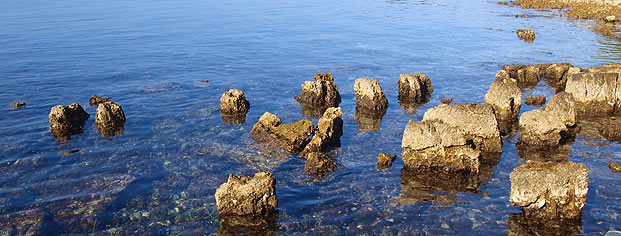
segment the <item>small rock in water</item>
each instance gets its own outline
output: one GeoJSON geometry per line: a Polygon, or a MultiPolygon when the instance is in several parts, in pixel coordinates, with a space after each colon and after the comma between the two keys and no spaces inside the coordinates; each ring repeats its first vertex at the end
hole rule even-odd
{"type": "Polygon", "coordinates": [[[247,176],[229,175],[228,181],[224,183],[216,190],[215,197],[218,211],[222,215],[232,214],[235,215],[263,215],[272,213],[278,205],[275,189],[275,179],[271,173],[259,172],[254,175],[254,177],[247,176]]]}
{"type": "Polygon", "coordinates": [[[382,170],[382,169],[386,169],[391,167],[393,162],[396,158],[396,155],[394,154],[388,154],[381,152],[383,153],[379,153],[377,159],[377,169],[382,170]]]}
{"type": "Polygon", "coordinates": [[[81,149],[74,149],[76,150],[67,151],[59,152],[64,155],[68,155],[81,151],[81,149]]]}
{"type": "Polygon", "coordinates": [[[621,172],[621,165],[619,165],[613,162],[610,162],[608,165],[609,168],[614,172],[621,172]]]}
{"type": "Polygon", "coordinates": [[[335,108],[331,107],[326,110],[321,118],[319,119],[317,128],[310,142],[304,149],[303,153],[308,153],[318,151],[325,151],[327,148],[340,146],[340,138],[343,132],[342,129],[343,123],[342,116],[342,112],[341,108],[335,108]]]}
{"type": "Polygon", "coordinates": [[[448,99],[443,99],[440,101],[444,104],[448,104],[452,103],[453,99],[451,98],[446,98],[448,99]]]}
{"type": "Polygon", "coordinates": [[[223,93],[220,99],[221,105],[221,113],[226,114],[243,114],[248,112],[250,104],[246,99],[243,91],[238,89],[231,89],[228,91],[223,93]]]}
{"type": "Polygon", "coordinates": [[[533,30],[531,29],[518,29],[517,32],[518,39],[523,40],[526,42],[531,43],[535,40],[535,34],[533,30]]]}
{"type": "Polygon", "coordinates": [[[16,108],[18,109],[23,107],[27,105],[27,102],[23,101],[18,101],[20,102],[14,102],[12,105],[16,108]]]}
{"type": "Polygon", "coordinates": [[[49,121],[50,125],[49,128],[54,138],[58,138],[62,141],[68,140],[69,135],[74,134],[81,133],[86,121],[90,116],[78,103],[74,103],[69,105],[58,105],[52,108],[49,115],[49,121]]]}
{"type": "Polygon", "coordinates": [[[112,102],[106,102],[98,105],[95,122],[97,127],[100,131],[103,137],[117,135],[123,130],[126,119],[123,109],[120,105],[112,102]]]}
{"type": "Polygon", "coordinates": [[[388,106],[388,102],[386,97],[383,92],[381,87],[378,81],[374,79],[360,78],[355,81],[354,88],[356,96],[356,105],[357,109],[370,111],[377,113],[385,113],[388,106]]]}
{"type": "Polygon", "coordinates": [[[339,93],[338,88],[334,81],[332,74],[326,73],[322,73],[314,75],[315,81],[305,81],[301,86],[302,90],[299,95],[294,97],[302,107],[304,117],[318,117],[322,115],[328,107],[337,107],[341,101],[341,97],[339,93]]]}
{"type": "Polygon", "coordinates": [[[543,96],[530,96],[526,97],[524,102],[528,105],[533,106],[542,106],[545,104],[546,100],[547,99],[543,96]]]}
{"type": "Polygon", "coordinates": [[[434,91],[430,80],[427,75],[423,74],[401,74],[399,80],[398,79],[399,93],[398,98],[400,102],[411,102],[419,104],[423,104],[426,103],[433,92],[434,91]]]}
{"type": "Polygon", "coordinates": [[[89,99],[89,105],[92,106],[98,105],[102,103],[108,102],[110,98],[111,97],[104,97],[106,98],[99,97],[95,95],[89,99]]]}
{"type": "Polygon", "coordinates": [[[519,142],[527,145],[546,146],[557,146],[563,139],[567,139],[568,134],[572,131],[576,123],[575,101],[572,95],[565,92],[561,92],[552,97],[552,98],[545,107],[541,109],[524,112],[519,119],[519,127],[520,131],[519,142]]]}

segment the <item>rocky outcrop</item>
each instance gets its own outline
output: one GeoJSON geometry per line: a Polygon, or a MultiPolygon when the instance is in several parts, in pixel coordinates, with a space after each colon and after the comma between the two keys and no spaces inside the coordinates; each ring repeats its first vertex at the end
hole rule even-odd
{"type": "Polygon", "coordinates": [[[485,153],[495,153],[502,152],[502,145],[500,137],[500,133],[494,111],[491,105],[483,103],[484,104],[462,104],[450,105],[442,104],[430,109],[426,111],[423,117],[423,121],[430,121],[437,120],[457,128],[464,133],[466,140],[472,140],[478,150],[485,153]]]}
{"type": "Polygon", "coordinates": [[[314,131],[314,126],[312,122],[308,120],[301,120],[295,123],[281,124],[281,120],[276,116],[268,112],[266,112],[254,126],[251,132],[252,138],[260,142],[273,141],[290,153],[300,153],[310,141],[309,137],[314,131]]]}
{"type": "Polygon", "coordinates": [[[231,89],[228,91],[223,93],[220,99],[221,105],[220,110],[223,115],[230,115],[243,114],[247,113],[250,107],[250,103],[246,100],[245,95],[243,91],[238,89],[231,89]]]}
{"type": "Polygon", "coordinates": [[[429,98],[434,91],[430,80],[427,75],[423,74],[401,74],[399,80],[398,79],[399,93],[398,98],[400,102],[405,103],[412,103],[423,104],[428,102],[429,98]]]}
{"type": "Polygon", "coordinates": [[[535,34],[533,30],[531,29],[518,29],[517,32],[518,39],[523,40],[529,43],[532,43],[535,39],[535,34]]]}
{"type": "MultiPolygon", "coordinates": [[[[543,77],[547,84],[553,88],[558,92],[563,91],[567,78],[567,73],[572,67],[572,65],[568,63],[545,63],[547,64],[524,65],[507,65],[502,68],[506,73],[500,71],[496,76],[496,80],[511,80],[515,80],[520,88],[527,88],[536,86],[543,77]]],[[[574,68],[571,72],[575,72],[574,68]]]]}
{"type": "Polygon", "coordinates": [[[341,108],[328,108],[324,113],[322,117],[319,119],[317,127],[310,142],[305,147],[303,152],[308,153],[320,151],[324,151],[331,147],[336,147],[340,146],[340,138],[343,133],[343,126],[342,113],[341,108]]]}
{"type": "Polygon", "coordinates": [[[275,188],[275,179],[271,173],[260,172],[255,174],[254,177],[247,176],[229,175],[228,181],[220,186],[216,191],[215,196],[217,208],[221,215],[265,215],[273,213],[278,204],[275,188]]]}
{"type": "Polygon", "coordinates": [[[357,110],[364,111],[369,113],[380,114],[384,114],[388,106],[388,102],[386,97],[383,92],[381,87],[378,81],[373,79],[364,78],[360,78],[355,81],[354,88],[356,96],[356,106],[357,110]]]}
{"type": "Polygon", "coordinates": [[[69,135],[74,134],[81,133],[85,124],[85,122],[90,116],[78,103],[74,103],[69,105],[58,105],[52,108],[49,114],[49,121],[50,125],[49,128],[54,138],[58,138],[62,140],[67,139],[69,135]]]}
{"type": "Polygon", "coordinates": [[[89,104],[90,106],[94,106],[98,105],[102,103],[108,102],[110,98],[108,97],[101,97],[94,95],[89,100],[89,104]]]}
{"type": "Polygon", "coordinates": [[[514,122],[518,120],[517,119],[521,106],[522,95],[521,91],[517,85],[500,81],[493,81],[491,84],[487,93],[485,96],[485,103],[492,105],[497,121],[500,123],[504,121],[514,122]]]}
{"type": "Polygon", "coordinates": [[[532,106],[542,106],[545,104],[546,100],[547,99],[543,96],[529,96],[524,99],[525,104],[532,106]]]}
{"type": "Polygon", "coordinates": [[[561,163],[528,161],[513,170],[510,175],[511,186],[510,201],[512,205],[522,207],[523,211],[527,217],[532,217],[542,219],[556,219],[560,218],[571,219],[579,219],[581,216],[581,212],[587,200],[588,184],[588,170],[585,164],[581,164],[570,162],[561,163]]]}
{"type": "Polygon", "coordinates": [[[326,174],[335,170],[337,166],[336,162],[333,161],[329,156],[324,153],[320,152],[312,152],[307,155],[305,164],[304,168],[306,173],[306,175],[323,177],[326,174]]]}
{"type": "Polygon", "coordinates": [[[386,169],[391,167],[393,162],[396,158],[396,155],[394,154],[389,154],[385,153],[381,152],[383,153],[379,153],[377,157],[377,169],[379,170],[386,169]]]}
{"type": "Polygon", "coordinates": [[[336,107],[340,104],[341,100],[337,85],[334,82],[333,76],[328,73],[315,74],[315,81],[306,81],[301,85],[302,89],[299,95],[293,97],[299,102],[303,109],[303,115],[306,117],[320,117],[326,109],[330,107],[336,107]]]}
{"type": "Polygon", "coordinates": [[[106,102],[98,105],[95,122],[98,129],[101,132],[102,136],[107,136],[118,135],[120,131],[124,129],[126,118],[122,108],[120,105],[112,102],[106,102]]]}
{"type": "Polygon", "coordinates": [[[504,82],[504,83],[517,85],[517,80],[513,78],[511,78],[509,73],[505,70],[504,69],[499,71],[498,71],[495,76],[495,80],[498,81],[504,82]]]}
{"type": "Polygon", "coordinates": [[[467,139],[462,131],[456,127],[436,120],[432,121],[423,121],[421,122],[410,120],[405,129],[402,140],[402,146],[404,149],[402,152],[402,158],[405,168],[415,170],[436,170],[452,172],[461,172],[474,173],[478,174],[480,165],[479,158],[480,152],[474,149],[466,143],[467,139]]]}
{"type": "Polygon", "coordinates": [[[574,108],[575,104],[572,94],[561,92],[554,96],[543,109],[529,111],[523,113],[519,120],[519,125],[520,133],[519,142],[527,145],[548,146],[556,146],[564,139],[568,138],[573,128],[576,124],[576,112],[574,108]]]}
{"type": "Polygon", "coordinates": [[[619,73],[597,72],[581,72],[577,73],[574,73],[569,77],[566,85],[565,92],[572,94],[576,102],[578,112],[582,114],[604,115],[608,115],[612,114],[614,110],[620,106],[619,101],[621,101],[621,94],[619,91],[620,86],[619,79],[619,73]]]}

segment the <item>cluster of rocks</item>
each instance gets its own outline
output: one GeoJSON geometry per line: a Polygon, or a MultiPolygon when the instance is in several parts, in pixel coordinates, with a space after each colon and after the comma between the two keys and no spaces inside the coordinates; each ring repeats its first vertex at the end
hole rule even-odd
{"type": "MultiPolygon", "coordinates": [[[[48,115],[50,124],[49,127],[53,137],[65,142],[73,134],[77,134],[82,133],[86,121],[90,116],[77,102],[69,105],[58,105],[53,107],[48,115]]],[[[95,121],[96,126],[102,135],[103,136],[119,135],[121,130],[123,130],[126,119],[123,110],[120,105],[112,102],[103,102],[98,104],[95,121]]]]}
{"type": "Polygon", "coordinates": [[[531,29],[520,29],[516,31],[518,38],[518,39],[530,43],[534,42],[535,38],[535,34],[533,30],[531,29]]]}

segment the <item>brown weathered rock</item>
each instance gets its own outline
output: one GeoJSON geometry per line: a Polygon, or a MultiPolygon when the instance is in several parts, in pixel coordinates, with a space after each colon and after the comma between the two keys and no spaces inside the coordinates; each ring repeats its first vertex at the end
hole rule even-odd
{"type": "Polygon", "coordinates": [[[495,78],[496,81],[500,81],[509,84],[517,85],[517,80],[513,78],[510,77],[509,73],[505,70],[501,70],[496,73],[495,78]]]}
{"type": "Polygon", "coordinates": [[[518,86],[521,87],[533,87],[537,85],[539,83],[540,79],[540,69],[537,67],[533,65],[529,65],[524,68],[517,71],[517,76],[518,86]]]}
{"type": "Polygon", "coordinates": [[[388,102],[386,98],[378,81],[373,79],[364,78],[360,78],[355,81],[354,88],[356,96],[356,105],[357,109],[370,111],[376,113],[385,113],[388,106],[388,102]]]}
{"type": "Polygon", "coordinates": [[[527,96],[524,101],[527,105],[534,106],[542,106],[545,104],[546,100],[547,99],[543,96],[527,96]]]}
{"type": "Polygon", "coordinates": [[[119,104],[114,103],[110,102],[106,102],[98,105],[95,122],[97,127],[100,131],[103,136],[117,135],[119,131],[124,130],[124,125],[126,118],[122,108],[119,104]]]}
{"type": "Polygon", "coordinates": [[[70,134],[74,134],[81,133],[84,126],[85,122],[90,116],[78,103],[74,103],[69,105],[58,105],[52,108],[49,115],[49,120],[50,124],[49,128],[54,138],[66,139],[70,134]]]}
{"type": "Polygon", "coordinates": [[[615,122],[605,126],[601,126],[598,128],[600,135],[607,139],[608,141],[615,142],[621,141],[621,123],[617,122],[615,122]]]}
{"type": "Polygon", "coordinates": [[[295,99],[299,102],[303,109],[304,116],[313,117],[321,116],[326,109],[330,107],[336,107],[341,103],[341,98],[337,87],[331,74],[325,73],[315,75],[315,81],[306,81],[301,85],[302,89],[299,95],[295,96],[295,99]]]}
{"type": "Polygon", "coordinates": [[[246,100],[245,95],[243,91],[238,89],[231,89],[228,91],[223,93],[220,99],[221,105],[221,110],[220,108],[221,113],[226,115],[231,114],[243,114],[247,113],[250,107],[250,103],[246,100]]]}
{"type": "Polygon", "coordinates": [[[300,153],[309,142],[309,136],[314,132],[314,126],[312,122],[308,120],[301,120],[294,123],[282,124],[278,126],[274,129],[274,133],[279,140],[283,141],[282,146],[284,149],[290,153],[300,153]]]}
{"type": "Polygon", "coordinates": [[[320,152],[312,152],[307,155],[305,165],[305,171],[307,175],[312,176],[323,176],[327,173],[334,171],[336,169],[337,165],[329,156],[324,153],[320,152]]]}
{"type": "Polygon", "coordinates": [[[272,139],[272,134],[274,133],[274,129],[283,122],[275,115],[266,111],[260,118],[258,122],[254,126],[250,133],[253,139],[260,141],[266,141],[272,139]]]}
{"type": "Polygon", "coordinates": [[[567,137],[571,127],[575,126],[576,122],[576,113],[574,107],[574,101],[572,95],[562,92],[554,96],[550,101],[543,109],[524,112],[519,120],[520,133],[519,142],[532,145],[551,146],[557,146],[562,139],[567,137]]]}
{"type": "Polygon", "coordinates": [[[613,171],[614,172],[621,172],[621,166],[615,163],[611,162],[608,165],[609,169],[613,171]]]}
{"type": "Polygon", "coordinates": [[[236,215],[266,215],[272,213],[278,205],[275,189],[275,179],[271,173],[259,172],[252,177],[248,176],[229,175],[228,181],[220,186],[216,191],[215,196],[217,208],[221,215],[235,214],[236,215]]]}
{"type": "Polygon", "coordinates": [[[564,91],[567,80],[567,76],[569,69],[573,67],[570,63],[552,63],[542,68],[542,76],[547,85],[554,88],[556,92],[564,91]]]}
{"type": "Polygon", "coordinates": [[[585,164],[579,164],[571,162],[560,163],[528,161],[513,170],[510,175],[511,185],[510,201],[512,205],[516,205],[522,207],[525,214],[529,217],[533,217],[543,219],[556,219],[561,218],[572,219],[576,219],[580,218],[582,209],[586,202],[588,187],[588,170],[585,164]]]}
{"type": "Polygon", "coordinates": [[[427,75],[423,74],[401,74],[398,83],[399,88],[399,92],[398,99],[402,102],[410,102],[415,103],[422,104],[426,103],[433,92],[433,88],[430,80],[427,75]]]}
{"type": "Polygon", "coordinates": [[[13,106],[18,109],[23,107],[27,105],[28,103],[24,101],[18,101],[20,102],[16,102],[12,103],[13,106]]]}
{"type": "Polygon", "coordinates": [[[517,85],[507,83],[499,81],[493,81],[490,86],[488,91],[485,97],[485,103],[492,105],[497,121],[512,120],[517,120],[521,106],[522,95],[521,91],[517,85]]]}
{"type": "Polygon", "coordinates": [[[303,152],[307,153],[320,151],[324,151],[330,147],[336,147],[340,146],[340,138],[343,132],[342,130],[343,126],[342,113],[341,108],[328,108],[318,122],[318,125],[310,142],[305,148],[303,152]]]}
{"type": "Polygon", "coordinates": [[[617,100],[617,90],[619,73],[590,72],[573,73],[568,79],[565,90],[564,91],[573,95],[577,105],[577,110],[581,113],[585,114],[604,115],[608,115],[613,113],[617,100]]]}
{"type": "Polygon", "coordinates": [[[89,99],[89,105],[92,106],[98,105],[102,103],[108,102],[110,98],[108,97],[99,97],[95,95],[89,99]]]}
{"type": "Polygon", "coordinates": [[[529,43],[532,43],[535,39],[535,34],[533,30],[531,29],[518,29],[517,32],[518,39],[523,40],[529,43]]]}
{"type": "Polygon", "coordinates": [[[394,154],[388,154],[381,152],[383,153],[379,153],[377,159],[377,169],[379,170],[386,169],[391,167],[393,162],[396,158],[396,155],[394,154]]]}
{"type": "Polygon", "coordinates": [[[428,170],[436,170],[458,172],[469,172],[478,173],[480,165],[479,160],[480,152],[466,144],[466,138],[463,132],[456,127],[446,124],[441,121],[425,121],[419,122],[411,120],[405,128],[401,146],[405,149],[402,152],[402,158],[405,168],[411,169],[428,170]]]}
{"type": "Polygon", "coordinates": [[[446,98],[448,99],[443,99],[440,101],[444,104],[450,105],[451,102],[452,104],[453,99],[451,98],[446,98]]]}
{"type": "Polygon", "coordinates": [[[467,140],[471,140],[481,152],[492,153],[502,152],[502,146],[498,124],[491,105],[483,103],[484,104],[462,104],[450,105],[442,104],[430,109],[426,111],[423,117],[423,121],[439,120],[446,124],[456,127],[463,132],[467,140]]]}

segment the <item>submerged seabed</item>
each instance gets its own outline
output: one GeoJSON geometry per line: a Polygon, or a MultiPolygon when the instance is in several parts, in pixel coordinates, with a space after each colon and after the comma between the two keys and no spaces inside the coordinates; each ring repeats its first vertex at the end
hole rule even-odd
{"type": "MultiPolygon", "coordinates": [[[[421,120],[424,111],[441,103],[440,99],[453,98],[453,104],[480,102],[501,65],[569,62],[582,68],[620,62],[619,42],[600,37],[589,30],[590,22],[560,19],[554,13],[525,10],[498,5],[493,1],[319,1],[305,2],[275,1],[95,1],[25,1],[7,0],[0,11],[0,101],[0,219],[4,232],[69,234],[74,233],[115,234],[211,234],[221,229],[213,195],[216,189],[231,174],[251,175],[261,170],[274,172],[279,203],[279,219],[263,232],[281,235],[332,234],[390,235],[511,233],[519,224],[520,210],[509,205],[509,173],[525,159],[518,157],[515,138],[504,140],[502,156],[489,159],[478,189],[445,188],[431,179],[402,172],[403,164],[399,156],[391,169],[376,170],[376,156],[380,151],[400,155],[402,133],[409,119],[421,120]],[[342,147],[331,152],[340,166],[321,180],[305,176],[302,159],[261,148],[247,135],[254,124],[266,110],[277,115],[286,123],[302,119],[302,109],[294,99],[304,80],[311,80],[315,73],[333,73],[342,97],[344,128],[342,147]],[[353,118],[355,110],[354,79],[361,77],[379,79],[390,104],[377,132],[363,132],[353,118]],[[82,133],[61,144],[50,136],[47,115],[53,105],[79,102],[91,116],[82,133]],[[399,73],[427,73],[435,89],[432,99],[413,114],[404,113],[397,100],[397,82],[399,73]],[[91,95],[107,96],[123,106],[127,119],[122,136],[101,137],[93,122],[96,108],[86,105],[91,95]],[[243,89],[251,105],[245,124],[225,126],[220,117],[219,96],[230,88],[243,89]],[[515,29],[532,28],[538,36],[531,45],[517,39],[515,29]],[[29,104],[16,110],[9,103],[24,100],[29,104]],[[513,17],[526,12],[528,18],[513,17]]],[[[588,165],[590,178],[588,197],[580,225],[571,225],[564,233],[601,234],[613,229],[621,230],[621,174],[609,171],[607,163],[620,160],[621,144],[608,142],[598,137],[579,135],[571,147],[568,160],[588,165]]],[[[542,82],[537,88],[523,90],[524,95],[543,95],[550,99],[554,92],[542,82]]],[[[534,108],[523,104],[522,113],[534,108]]]]}

